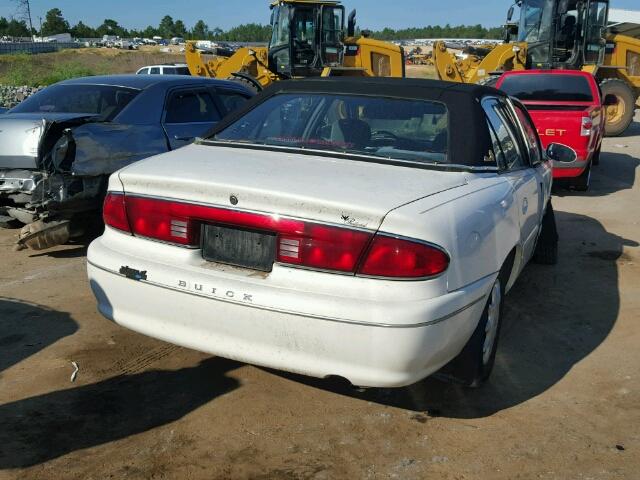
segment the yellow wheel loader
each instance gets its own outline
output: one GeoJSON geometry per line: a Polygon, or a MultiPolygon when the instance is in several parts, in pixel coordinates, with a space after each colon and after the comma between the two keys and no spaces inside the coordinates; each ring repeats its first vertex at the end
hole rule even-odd
{"type": "Polygon", "coordinates": [[[404,77],[405,71],[404,54],[402,48],[393,44],[355,35],[355,9],[347,18],[348,25],[345,33],[345,10],[339,1],[295,0],[277,0],[271,4],[272,37],[267,47],[242,47],[231,56],[206,59],[193,42],[188,43],[186,49],[186,60],[192,75],[236,80],[258,90],[278,80],[319,76],[365,76],[404,77]]]}
{"type": "Polygon", "coordinates": [[[629,36],[617,34],[615,26],[608,26],[609,0],[519,0],[509,11],[505,33],[505,43],[498,45],[484,55],[462,54],[457,56],[448,50],[443,42],[435,42],[433,56],[438,75],[441,79],[458,82],[491,84],[496,82],[500,74],[505,71],[531,69],[576,69],[590,72],[595,76],[601,88],[607,112],[606,135],[611,136],[621,135],[633,121],[637,100],[640,95],[640,40],[629,36]],[[511,22],[516,4],[521,9],[518,23],[511,22]]]}

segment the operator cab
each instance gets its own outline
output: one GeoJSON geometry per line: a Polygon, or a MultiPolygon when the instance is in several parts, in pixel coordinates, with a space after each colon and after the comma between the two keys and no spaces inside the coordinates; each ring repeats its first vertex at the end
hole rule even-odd
{"type": "MultiPolygon", "coordinates": [[[[598,65],[603,63],[606,46],[604,35],[607,25],[609,0],[522,0],[516,3],[520,8],[520,19],[518,27],[518,42],[526,42],[528,46],[528,68],[559,68],[580,69],[585,65],[598,65]]],[[[513,9],[509,10],[509,18],[513,13],[513,9]]]]}
{"type": "Polygon", "coordinates": [[[280,0],[272,4],[271,24],[273,33],[269,46],[269,68],[285,78],[319,76],[324,68],[342,65],[344,50],[343,42],[344,20],[344,7],[337,2],[328,1],[320,2],[305,0],[280,0]]]}

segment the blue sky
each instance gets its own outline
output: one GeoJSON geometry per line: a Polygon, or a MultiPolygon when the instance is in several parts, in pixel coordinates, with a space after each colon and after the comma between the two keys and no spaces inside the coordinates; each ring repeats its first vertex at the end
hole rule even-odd
{"type": "MultiPolygon", "coordinates": [[[[38,25],[37,16],[43,16],[49,8],[58,7],[73,25],[80,20],[89,25],[96,27],[106,18],[113,18],[127,28],[143,28],[149,25],[157,25],[163,15],[170,14],[174,19],[182,19],[190,28],[200,17],[212,28],[217,27],[226,28],[247,22],[268,23],[268,0],[75,0],[31,0],[34,28],[38,25]]],[[[504,21],[511,0],[344,0],[348,10],[358,8],[358,24],[364,28],[379,29],[384,27],[399,28],[441,24],[473,24],[480,23],[486,26],[498,26],[504,21]]],[[[640,0],[612,0],[612,8],[640,9],[640,0]]],[[[15,7],[11,0],[0,0],[0,16],[10,17],[15,14],[15,7]]]]}

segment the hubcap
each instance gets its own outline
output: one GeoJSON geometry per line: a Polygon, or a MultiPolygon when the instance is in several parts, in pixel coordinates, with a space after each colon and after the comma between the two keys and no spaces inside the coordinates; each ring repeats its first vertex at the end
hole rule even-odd
{"type": "Polygon", "coordinates": [[[483,346],[483,364],[487,364],[490,360],[491,356],[496,340],[500,318],[501,292],[500,280],[496,280],[491,293],[488,308],[488,316],[485,328],[485,338],[483,346]]]}
{"type": "Polygon", "coordinates": [[[625,105],[623,100],[616,95],[616,104],[607,106],[606,109],[607,123],[614,124],[620,122],[624,115],[626,110],[625,105]]]}

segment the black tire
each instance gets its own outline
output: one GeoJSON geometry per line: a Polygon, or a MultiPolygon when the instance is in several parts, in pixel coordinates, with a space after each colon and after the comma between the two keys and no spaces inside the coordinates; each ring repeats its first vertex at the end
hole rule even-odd
{"type": "Polygon", "coordinates": [[[482,385],[489,377],[494,366],[501,326],[501,321],[504,308],[504,288],[509,277],[501,273],[496,280],[489,294],[481,317],[472,335],[460,354],[435,375],[437,378],[471,388],[476,388],[482,385]]]}
{"type": "Polygon", "coordinates": [[[594,153],[591,163],[594,166],[598,166],[600,163],[601,147],[598,147],[598,148],[594,153]]]}
{"type": "Polygon", "coordinates": [[[605,127],[605,136],[609,137],[618,136],[624,133],[632,122],[634,117],[636,104],[636,97],[632,88],[625,81],[614,78],[603,79],[600,85],[604,101],[610,96],[614,96],[621,107],[625,109],[620,117],[615,123],[609,122],[608,117],[605,127]]]}
{"type": "Polygon", "coordinates": [[[237,76],[234,75],[228,78],[228,80],[238,83],[244,86],[255,93],[257,93],[262,90],[262,88],[257,80],[246,78],[242,76],[237,76]]]}
{"type": "Polygon", "coordinates": [[[558,244],[559,238],[557,230],[554,211],[551,203],[549,203],[545,212],[542,222],[541,228],[542,228],[533,256],[533,262],[544,265],[553,265],[557,264],[558,256],[558,244]]]}
{"type": "Polygon", "coordinates": [[[590,184],[591,172],[591,168],[592,164],[590,162],[581,175],[571,180],[570,186],[575,190],[583,192],[588,191],[590,184]]]}

